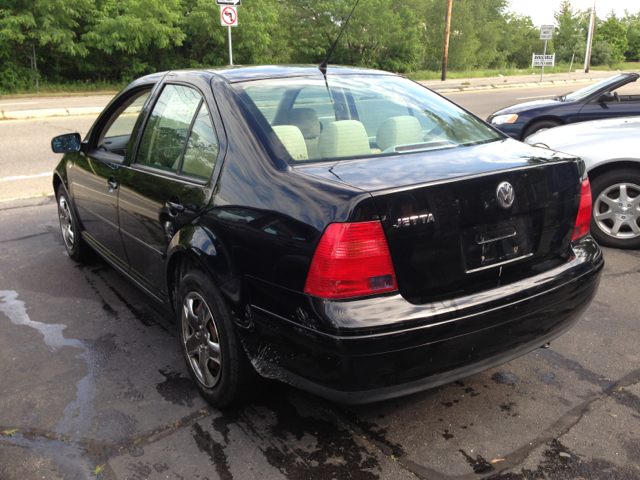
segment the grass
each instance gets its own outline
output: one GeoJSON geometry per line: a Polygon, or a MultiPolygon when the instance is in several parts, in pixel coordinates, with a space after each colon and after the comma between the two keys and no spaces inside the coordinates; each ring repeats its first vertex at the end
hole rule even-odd
{"type": "MultiPolygon", "coordinates": [[[[528,75],[541,74],[541,67],[529,67],[525,69],[506,68],[502,69],[483,69],[473,70],[451,71],[447,71],[447,79],[460,79],[504,76],[528,75]]],[[[405,75],[412,80],[437,80],[441,79],[442,71],[419,70],[405,75]]],[[[640,62],[627,62],[614,66],[616,67],[604,66],[591,67],[592,70],[635,70],[640,69],[640,62]]],[[[569,73],[570,63],[562,63],[552,67],[545,67],[544,74],[559,73],[569,73]]],[[[571,71],[582,70],[583,64],[579,64],[574,63],[571,71]]]]}
{"type": "Polygon", "coordinates": [[[55,83],[43,82],[40,83],[39,93],[34,84],[17,92],[7,92],[0,90],[0,98],[17,98],[26,96],[43,95],[49,96],[86,95],[116,93],[129,84],[129,82],[83,82],[80,81],[76,82],[55,83]]]}

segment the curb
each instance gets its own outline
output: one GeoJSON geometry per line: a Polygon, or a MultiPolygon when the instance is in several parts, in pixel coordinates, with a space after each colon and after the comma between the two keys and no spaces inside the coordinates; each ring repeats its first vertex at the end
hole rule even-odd
{"type": "Polygon", "coordinates": [[[564,84],[581,83],[586,83],[595,82],[602,79],[596,78],[590,78],[588,79],[576,79],[560,80],[537,82],[516,83],[510,84],[491,84],[475,86],[458,86],[443,85],[441,89],[437,84],[424,83],[424,81],[418,81],[416,82],[434,91],[441,93],[451,93],[471,91],[486,90],[509,88],[535,87],[540,86],[548,86],[564,84]]]}
{"type": "Polygon", "coordinates": [[[91,115],[99,114],[103,111],[104,107],[79,107],[75,108],[68,108],[48,109],[21,111],[9,112],[1,111],[1,119],[16,120],[32,118],[40,118],[60,116],[68,116],[91,115]]]}

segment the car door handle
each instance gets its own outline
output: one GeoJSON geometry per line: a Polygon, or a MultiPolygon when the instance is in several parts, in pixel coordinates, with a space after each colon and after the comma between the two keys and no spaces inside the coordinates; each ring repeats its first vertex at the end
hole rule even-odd
{"type": "Polygon", "coordinates": [[[114,178],[113,176],[109,178],[107,182],[109,189],[110,192],[118,188],[118,184],[115,180],[115,176],[114,178]]]}

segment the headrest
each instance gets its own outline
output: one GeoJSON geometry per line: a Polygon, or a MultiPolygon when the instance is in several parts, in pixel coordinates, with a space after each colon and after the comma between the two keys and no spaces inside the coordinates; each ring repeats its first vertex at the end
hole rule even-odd
{"type": "Polygon", "coordinates": [[[313,108],[296,108],[286,112],[277,122],[278,125],[293,125],[299,128],[305,139],[309,139],[319,137],[321,129],[317,113],[313,108]]]}
{"type": "Polygon", "coordinates": [[[416,117],[410,116],[397,116],[389,118],[382,123],[378,129],[377,134],[377,145],[383,151],[393,146],[410,144],[422,142],[424,137],[420,123],[416,117]]]}
{"type": "Polygon", "coordinates": [[[273,126],[272,128],[276,134],[291,156],[293,160],[299,161],[308,159],[308,155],[306,143],[300,130],[298,127],[290,125],[282,125],[280,126],[273,126]]]}
{"type": "Polygon", "coordinates": [[[354,120],[343,120],[329,123],[325,125],[318,142],[318,150],[320,158],[327,158],[347,157],[371,154],[368,136],[364,126],[361,122],[354,120]]]}

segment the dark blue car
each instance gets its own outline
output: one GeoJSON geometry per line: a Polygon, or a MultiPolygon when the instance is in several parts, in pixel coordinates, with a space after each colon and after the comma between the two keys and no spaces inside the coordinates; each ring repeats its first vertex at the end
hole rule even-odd
{"type": "Polygon", "coordinates": [[[639,73],[620,73],[576,91],[550,99],[532,101],[518,104],[499,110],[488,117],[487,121],[506,134],[518,140],[523,140],[537,131],[561,125],[585,121],[636,115],[640,115],[640,89],[631,89],[628,85],[634,82],[640,77],[639,73]],[[622,89],[626,84],[627,88],[622,89]]]}

